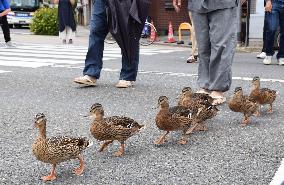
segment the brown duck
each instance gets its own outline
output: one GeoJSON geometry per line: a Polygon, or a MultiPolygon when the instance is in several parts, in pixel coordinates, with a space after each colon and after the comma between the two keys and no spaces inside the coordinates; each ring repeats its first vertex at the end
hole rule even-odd
{"type": "Polygon", "coordinates": [[[233,97],[229,100],[228,105],[231,110],[235,112],[239,112],[244,114],[244,118],[242,122],[241,126],[246,126],[250,121],[250,116],[255,113],[257,112],[258,106],[256,102],[254,100],[250,99],[250,97],[243,95],[243,91],[241,87],[236,87],[234,93],[233,97]]]}
{"type": "Polygon", "coordinates": [[[192,113],[189,109],[186,108],[181,106],[169,107],[169,102],[167,97],[165,96],[160,96],[158,100],[158,105],[160,109],[155,119],[157,127],[161,130],[166,131],[166,133],[159,138],[159,139],[155,141],[155,144],[159,145],[164,143],[166,140],[166,136],[172,131],[176,131],[181,130],[183,133],[182,138],[177,142],[180,144],[186,144],[188,140],[188,139],[185,133],[190,127],[192,119],[191,117],[192,113]]]}
{"type": "Polygon", "coordinates": [[[214,100],[212,97],[207,94],[203,93],[193,93],[192,89],[189,87],[184,87],[179,97],[178,105],[185,106],[192,109],[192,108],[196,108],[196,110],[198,109],[198,105],[201,104],[205,104],[203,103],[209,104],[207,103],[212,104],[214,100]]]}
{"type": "Polygon", "coordinates": [[[192,125],[188,131],[187,130],[186,134],[190,134],[191,133],[198,128],[201,130],[206,131],[209,129],[205,126],[204,122],[207,120],[211,119],[216,116],[219,110],[216,106],[217,105],[203,104],[198,108],[198,112],[192,116],[193,120],[192,121],[192,125]]]}
{"type": "MultiPolygon", "coordinates": [[[[207,94],[203,93],[193,93],[191,88],[189,87],[184,87],[182,90],[182,92],[178,104],[187,108],[195,115],[197,114],[199,108],[203,107],[205,104],[208,107],[212,105],[214,99],[207,94]]],[[[206,126],[202,123],[200,123],[195,129],[195,131],[206,131],[208,130],[206,126]]]]}
{"type": "Polygon", "coordinates": [[[34,142],[32,146],[32,151],[36,158],[42,162],[52,164],[52,169],[50,175],[42,177],[42,180],[47,181],[56,179],[56,174],[55,169],[57,164],[72,159],[78,158],[80,162],[80,166],[74,170],[75,174],[80,175],[83,173],[84,167],[84,163],[83,159],[80,154],[88,147],[92,145],[92,142],[88,141],[88,139],[84,138],[78,138],[68,137],[64,136],[58,137],[47,138],[46,133],[46,119],[44,113],[38,113],[35,118],[35,127],[39,129],[39,134],[37,138],[34,142]]]}
{"type": "Polygon", "coordinates": [[[91,126],[90,129],[91,134],[98,140],[101,141],[105,141],[102,145],[99,150],[101,152],[105,150],[109,144],[113,143],[114,139],[120,142],[121,146],[119,150],[113,155],[118,156],[122,156],[125,152],[125,141],[130,137],[138,133],[140,130],[144,125],[140,125],[134,120],[130,118],[121,116],[104,117],[104,111],[102,105],[98,103],[96,103],[92,105],[90,112],[90,116],[94,118],[91,126]]]}
{"type": "MultiPolygon", "coordinates": [[[[277,94],[275,90],[273,90],[266,88],[260,88],[260,78],[258,77],[254,77],[252,81],[252,90],[250,94],[250,98],[257,102],[260,105],[263,105],[269,104],[269,106],[268,113],[272,113],[272,105],[276,98],[277,94]]],[[[256,115],[259,116],[260,116],[260,106],[259,106],[259,110],[258,110],[256,115]]]]}

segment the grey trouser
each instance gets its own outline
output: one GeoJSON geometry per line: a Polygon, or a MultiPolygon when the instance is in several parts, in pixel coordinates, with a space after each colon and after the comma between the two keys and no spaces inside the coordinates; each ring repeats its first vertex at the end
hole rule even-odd
{"type": "Polygon", "coordinates": [[[231,69],[236,46],[237,30],[237,7],[234,8],[222,9],[206,13],[202,13],[192,12],[193,22],[194,22],[197,41],[199,58],[198,77],[197,81],[200,88],[206,89],[212,91],[220,91],[224,92],[229,90],[232,82],[232,71],[231,69]]]}

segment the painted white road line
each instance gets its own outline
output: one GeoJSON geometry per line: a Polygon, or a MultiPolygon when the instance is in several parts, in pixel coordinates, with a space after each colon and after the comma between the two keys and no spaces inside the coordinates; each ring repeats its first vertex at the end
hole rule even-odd
{"type": "Polygon", "coordinates": [[[284,185],[284,158],[283,158],[280,166],[278,170],[272,180],[269,185],[284,185]]]}
{"type": "MultiPolygon", "coordinates": [[[[182,73],[168,72],[154,71],[150,71],[140,70],[138,72],[141,74],[147,74],[164,75],[174,76],[183,77],[196,77],[199,75],[197,74],[182,73]]],[[[284,80],[282,79],[269,79],[261,78],[260,81],[267,82],[275,82],[284,83],[284,80]]],[[[252,81],[253,78],[245,77],[232,77],[233,80],[251,81],[252,81]]],[[[108,71],[120,71],[120,69],[115,69],[103,68],[103,70],[108,71]]]]}
{"type": "Polygon", "coordinates": [[[10,71],[0,70],[0,73],[8,73],[12,71],[10,71]]]}

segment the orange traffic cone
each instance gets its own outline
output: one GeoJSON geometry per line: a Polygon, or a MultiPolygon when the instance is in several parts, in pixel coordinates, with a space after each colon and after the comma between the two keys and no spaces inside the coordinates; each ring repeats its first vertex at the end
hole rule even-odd
{"type": "Polygon", "coordinates": [[[168,41],[167,39],[166,43],[172,43],[176,42],[176,41],[173,36],[173,29],[171,21],[169,23],[168,37],[168,41]]]}
{"type": "MultiPolygon", "coordinates": [[[[158,41],[158,38],[156,33],[154,29],[152,28],[151,27],[150,41],[153,42],[154,41],[158,41]]],[[[151,20],[151,24],[154,26],[153,20],[152,22],[151,20]]]]}

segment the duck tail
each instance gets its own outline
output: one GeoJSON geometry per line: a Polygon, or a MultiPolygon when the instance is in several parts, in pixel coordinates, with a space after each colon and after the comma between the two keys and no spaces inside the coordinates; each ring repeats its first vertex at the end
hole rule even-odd
{"type": "Polygon", "coordinates": [[[93,147],[93,141],[92,140],[88,140],[88,143],[87,148],[91,147],[92,145],[93,147]]]}

